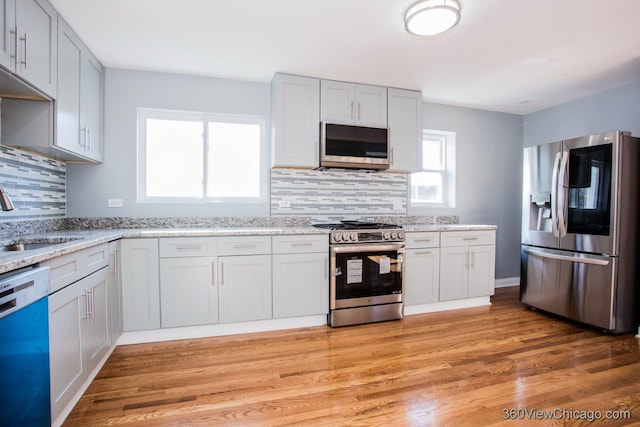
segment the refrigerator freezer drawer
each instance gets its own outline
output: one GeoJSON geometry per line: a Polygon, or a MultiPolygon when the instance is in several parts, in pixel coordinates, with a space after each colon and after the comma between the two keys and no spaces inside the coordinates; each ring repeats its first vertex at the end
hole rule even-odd
{"type": "Polygon", "coordinates": [[[521,253],[522,276],[520,294],[521,302],[529,306],[613,332],[627,332],[619,329],[622,325],[617,325],[615,301],[616,286],[617,258],[538,248],[523,246],[521,253]]]}

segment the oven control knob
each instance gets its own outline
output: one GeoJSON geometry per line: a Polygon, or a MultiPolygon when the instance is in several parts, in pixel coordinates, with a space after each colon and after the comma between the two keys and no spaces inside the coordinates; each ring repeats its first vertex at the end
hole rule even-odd
{"type": "Polygon", "coordinates": [[[391,238],[394,240],[395,240],[399,237],[398,236],[396,232],[392,232],[391,234],[391,238]]]}
{"type": "Polygon", "coordinates": [[[340,242],[341,241],[343,237],[341,233],[335,233],[334,235],[334,239],[336,242],[340,242]]]}
{"type": "Polygon", "coordinates": [[[385,240],[389,240],[390,238],[390,233],[388,232],[384,232],[383,235],[383,239],[385,240]]]}
{"type": "Polygon", "coordinates": [[[404,233],[402,232],[398,232],[398,239],[399,239],[403,240],[404,238],[404,233]]]}
{"type": "Polygon", "coordinates": [[[356,240],[357,242],[357,233],[354,232],[350,234],[350,240],[355,242],[356,240]]]}

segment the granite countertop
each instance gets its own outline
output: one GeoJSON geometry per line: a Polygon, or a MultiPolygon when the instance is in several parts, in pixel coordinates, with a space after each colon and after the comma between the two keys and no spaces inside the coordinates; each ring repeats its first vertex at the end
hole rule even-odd
{"type": "Polygon", "coordinates": [[[0,252],[0,274],[21,268],[104,243],[124,238],[190,237],[236,236],[257,235],[294,235],[317,234],[329,234],[328,230],[311,227],[231,227],[229,228],[154,228],[132,229],[96,230],[69,230],[20,236],[16,239],[4,239],[0,241],[0,245],[7,245],[16,242],[53,243],[47,246],[23,251],[8,251],[0,252]]]}
{"type": "Polygon", "coordinates": [[[403,228],[406,232],[427,232],[434,231],[432,232],[447,231],[471,231],[494,230],[498,229],[496,225],[486,225],[460,224],[428,224],[424,225],[404,225],[403,228]]]}
{"type": "MultiPolygon", "coordinates": [[[[0,252],[0,274],[14,270],[104,243],[124,238],[194,237],[208,237],[262,235],[301,235],[328,234],[329,230],[308,226],[297,227],[231,227],[197,228],[152,228],[124,229],[68,230],[22,236],[17,239],[4,239],[0,241],[0,245],[10,244],[17,241],[44,242],[53,242],[48,246],[22,251],[14,251],[0,252]]],[[[459,231],[496,230],[496,225],[433,224],[427,225],[403,225],[404,230],[408,232],[439,231],[459,231]]]]}

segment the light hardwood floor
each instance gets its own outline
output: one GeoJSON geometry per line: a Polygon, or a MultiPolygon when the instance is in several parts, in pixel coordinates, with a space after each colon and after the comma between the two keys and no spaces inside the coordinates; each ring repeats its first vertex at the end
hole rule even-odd
{"type": "Polygon", "coordinates": [[[64,425],[81,426],[116,424],[135,425],[231,425],[254,426],[289,425],[349,426],[536,425],[640,425],[640,348],[634,334],[612,336],[526,309],[518,301],[517,288],[497,288],[491,306],[412,316],[399,321],[340,328],[318,327],[283,331],[137,345],[119,346],[71,413],[64,425]],[[601,416],[617,415],[626,419],[588,422],[599,413],[581,411],[600,411],[601,416]],[[544,414],[531,415],[531,411],[548,411],[559,419],[542,419],[544,414]],[[630,411],[609,414],[611,410],[630,411]]]}

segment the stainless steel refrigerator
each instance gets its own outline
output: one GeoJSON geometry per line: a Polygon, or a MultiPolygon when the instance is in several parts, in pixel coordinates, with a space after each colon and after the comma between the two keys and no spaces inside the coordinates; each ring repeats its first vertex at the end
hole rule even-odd
{"type": "Polygon", "coordinates": [[[640,140],[625,132],[615,131],[525,148],[524,155],[520,301],[528,306],[571,319],[614,333],[623,333],[635,330],[640,322],[638,310],[640,293],[638,283],[640,276],[639,242],[640,140]]]}

